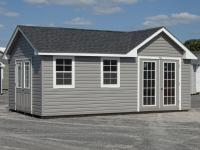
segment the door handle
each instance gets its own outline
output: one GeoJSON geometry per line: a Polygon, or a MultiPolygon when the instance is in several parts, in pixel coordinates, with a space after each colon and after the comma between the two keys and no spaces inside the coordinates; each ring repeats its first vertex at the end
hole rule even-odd
{"type": "Polygon", "coordinates": [[[160,89],[163,90],[163,88],[160,89]]]}

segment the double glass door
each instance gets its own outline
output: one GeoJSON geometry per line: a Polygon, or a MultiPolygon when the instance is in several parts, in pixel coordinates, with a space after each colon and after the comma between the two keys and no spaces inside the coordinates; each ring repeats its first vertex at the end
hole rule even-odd
{"type": "Polygon", "coordinates": [[[141,69],[140,70],[140,105],[141,109],[145,110],[170,109],[177,109],[178,98],[178,80],[179,74],[178,70],[179,66],[178,65],[178,61],[174,60],[168,60],[154,59],[156,60],[150,59],[141,59],[140,64],[141,69]]]}

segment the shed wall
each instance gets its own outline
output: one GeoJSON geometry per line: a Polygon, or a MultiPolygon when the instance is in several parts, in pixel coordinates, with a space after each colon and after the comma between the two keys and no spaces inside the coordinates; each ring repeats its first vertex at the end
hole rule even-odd
{"type": "MultiPolygon", "coordinates": [[[[147,56],[164,57],[178,57],[183,58],[182,57],[184,53],[183,52],[176,44],[163,34],[161,34],[154,39],[148,44],[143,47],[143,48],[139,50],[139,56],[147,56]]],[[[182,67],[181,76],[181,80],[182,84],[181,91],[182,109],[189,109],[191,105],[191,97],[190,93],[191,87],[191,66],[192,68],[191,61],[189,60],[184,60],[182,59],[181,62],[182,67]]]]}
{"type": "Polygon", "coordinates": [[[41,97],[41,61],[39,56],[35,56],[34,54],[34,50],[32,48],[23,36],[19,33],[18,33],[17,37],[12,46],[12,53],[10,54],[9,67],[9,108],[13,110],[15,109],[15,60],[18,59],[31,58],[32,60],[32,105],[33,107],[32,108],[33,114],[37,115],[41,115],[41,102],[42,104],[41,97]]]}
{"type": "Polygon", "coordinates": [[[137,110],[137,64],[135,58],[121,58],[120,67],[121,77],[120,88],[101,88],[100,75],[100,69],[101,71],[100,62],[100,57],[75,57],[75,88],[55,89],[53,87],[53,57],[47,56],[42,58],[42,70],[43,84],[42,88],[43,92],[43,105],[42,116],[66,115],[83,114],[108,113],[129,112],[133,112],[137,110]]]}

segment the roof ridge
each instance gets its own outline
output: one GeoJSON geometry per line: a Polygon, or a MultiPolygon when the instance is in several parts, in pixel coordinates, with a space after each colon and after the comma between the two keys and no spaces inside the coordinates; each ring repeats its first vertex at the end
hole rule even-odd
{"type": "Polygon", "coordinates": [[[163,28],[164,26],[149,28],[140,30],[128,31],[123,31],[109,30],[94,29],[89,29],[77,28],[73,28],[59,27],[55,27],[41,26],[37,26],[29,25],[31,26],[27,25],[17,25],[17,27],[24,27],[39,28],[44,28],[49,29],[47,28],[54,29],[62,29],[71,30],[75,30],[90,31],[105,32],[111,32],[116,33],[114,32],[119,33],[128,33],[139,32],[146,31],[150,30],[159,29],[163,28]]]}

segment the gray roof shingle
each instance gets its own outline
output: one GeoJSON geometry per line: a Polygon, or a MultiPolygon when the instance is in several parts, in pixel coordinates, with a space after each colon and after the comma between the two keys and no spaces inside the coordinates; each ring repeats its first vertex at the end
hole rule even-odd
{"type": "Polygon", "coordinates": [[[79,29],[64,28],[50,27],[25,26],[20,25],[18,26],[30,41],[35,48],[40,52],[49,53],[89,53],[112,54],[125,54],[127,53],[157,31],[163,27],[155,28],[137,31],[128,32],[110,31],[93,30],[79,29]]]}

